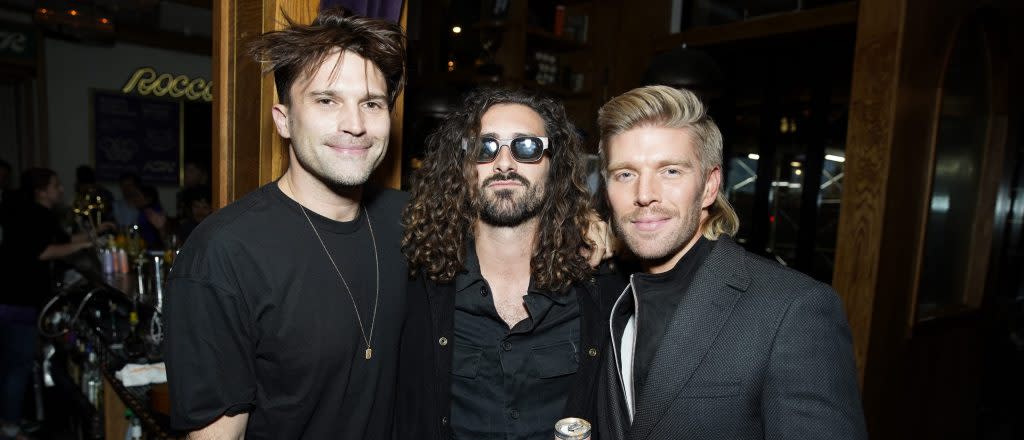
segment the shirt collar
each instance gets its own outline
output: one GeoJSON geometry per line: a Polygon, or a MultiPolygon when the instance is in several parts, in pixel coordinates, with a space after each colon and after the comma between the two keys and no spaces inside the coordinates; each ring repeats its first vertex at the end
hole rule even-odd
{"type": "MultiPolygon", "coordinates": [[[[467,240],[465,251],[464,271],[457,273],[454,280],[456,293],[459,293],[480,282],[486,282],[481,273],[477,254],[475,248],[475,241],[471,238],[467,240]]],[[[550,291],[537,288],[534,283],[535,279],[531,276],[530,282],[527,293],[527,296],[535,294],[548,298],[553,302],[560,305],[566,305],[571,299],[567,293],[572,286],[560,291],[550,291]]]]}

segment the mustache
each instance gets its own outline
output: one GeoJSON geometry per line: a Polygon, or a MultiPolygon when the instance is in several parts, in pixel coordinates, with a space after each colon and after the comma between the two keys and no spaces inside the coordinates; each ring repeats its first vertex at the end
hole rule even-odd
{"type": "Polygon", "coordinates": [[[487,186],[495,182],[500,181],[510,181],[508,180],[516,181],[522,184],[527,187],[530,187],[530,182],[526,179],[520,175],[514,172],[495,174],[490,177],[486,178],[483,182],[483,186],[487,186]]]}
{"type": "Polygon", "coordinates": [[[678,215],[678,211],[659,206],[653,207],[644,207],[623,215],[619,217],[621,222],[631,222],[643,217],[659,216],[668,217],[673,217],[678,215]]]}
{"type": "Polygon", "coordinates": [[[344,134],[328,135],[322,139],[323,144],[332,146],[341,145],[356,145],[364,147],[368,147],[372,145],[373,141],[366,136],[356,137],[344,134]]]}

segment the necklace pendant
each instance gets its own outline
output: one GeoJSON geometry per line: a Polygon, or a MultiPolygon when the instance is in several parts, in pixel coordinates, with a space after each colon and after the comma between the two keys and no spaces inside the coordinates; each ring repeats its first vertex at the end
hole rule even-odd
{"type": "Polygon", "coordinates": [[[365,351],[365,359],[369,360],[372,356],[372,349],[368,347],[365,351]]]}

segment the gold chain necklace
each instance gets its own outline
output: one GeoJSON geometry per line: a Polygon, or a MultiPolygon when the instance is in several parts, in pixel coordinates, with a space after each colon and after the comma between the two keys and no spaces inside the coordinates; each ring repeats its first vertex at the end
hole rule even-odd
{"type": "Polygon", "coordinates": [[[369,336],[365,333],[360,313],[358,309],[357,303],[345,279],[308,214],[303,206],[299,204],[300,208],[312,229],[322,246],[324,251],[342,282],[351,299],[361,334],[366,344],[365,359],[368,360],[372,358],[372,348],[371,344],[374,328],[376,315],[379,302],[379,292],[380,284],[378,252],[372,227],[372,223],[367,209],[363,208],[362,210],[366,218],[369,231],[374,250],[376,273],[376,285],[375,302],[371,322],[369,336]]]}

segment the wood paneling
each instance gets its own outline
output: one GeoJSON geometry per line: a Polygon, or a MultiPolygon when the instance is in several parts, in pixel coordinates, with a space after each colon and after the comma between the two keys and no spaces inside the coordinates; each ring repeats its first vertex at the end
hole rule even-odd
{"type": "Polygon", "coordinates": [[[284,14],[299,22],[309,22],[316,16],[318,1],[282,0],[247,1],[239,0],[215,2],[213,10],[214,22],[214,81],[213,188],[215,205],[221,207],[281,175],[287,165],[286,150],[274,128],[270,110],[276,99],[272,75],[261,75],[260,66],[246,54],[246,43],[264,32],[285,27],[284,14]]]}
{"type": "Polygon", "coordinates": [[[895,103],[898,87],[901,36],[905,10],[904,1],[864,0],[860,4],[846,150],[845,183],[842,195],[833,284],[843,298],[854,337],[857,363],[862,376],[870,340],[871,323],[878,273],[877,263],[880,253],[887,182],[889,177],[892,130],[895,120],[895,103]]]}
{"type": "MultiPolygon", "coordinates": [[[[861,0],[859,12],[846,153],[846,175],[842,201],[833,285],[843,298],[851,322],[869,429],[873,438],[927,438],[965,432],[974,419],[973,391],[976,377],[955,371],[973,366],[970,347],[977,328],[976,318],[960,305],[956,315],[939,322],[917,323],[915,304],[922,267],[926,225],[930,205],[937,118],[939,114],[942,74],[956,24],[978,6],[967,0],[936,3],[923,0],[861,0]],[[941,360],[942,356],[958,359],[956,363],[941,360]],[[945,416],[960,412],[960,417],[945,416]]],[[[991,204],[989,195],[981,194],[982,204],[991,204]]],[[[948,231],[971,235],[973,231],[948,231]]]]}

